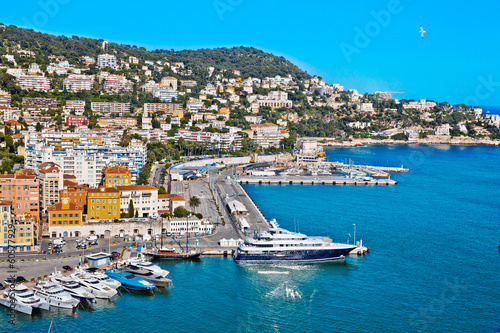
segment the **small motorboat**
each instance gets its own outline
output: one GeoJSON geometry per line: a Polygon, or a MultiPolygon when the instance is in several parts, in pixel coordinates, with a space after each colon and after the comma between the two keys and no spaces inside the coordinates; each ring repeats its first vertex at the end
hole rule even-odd
{"type": "Polygon", "coordinates": [[[169,271],[163,269],[149,261],[147,261],[141,258],[133,258],[126,260],[124,263],[125,265],[130,264],[149,271],[153,273],[163,277],[167,277],[169,275],[169,271]]]}
{"type": "Polygon", "coordinates": [[[116,290],[121,286],[121,283],[120,282],[116,280],[111,278],[105,274],[97,272],[95,272],[88,275],[92,277],[93,277],[109,287],[116,290]]]}
{"type": "Polygon", "coordinates": [[[137,277],[133,274],[128,272],[124,272],[115,268],[111,269],[105,270],[105,274],[111,278],[120,282],[122,286],[127,289],[142,291],[147,291],[145,290],[151,291],[155,286],[155,284],[144,279],[137,277]]]}

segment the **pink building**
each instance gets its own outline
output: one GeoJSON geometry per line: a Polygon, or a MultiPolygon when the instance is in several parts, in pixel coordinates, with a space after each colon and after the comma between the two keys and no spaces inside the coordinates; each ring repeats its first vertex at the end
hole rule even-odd
{"type": "Polygon", "coordinates": [[[86,117],[84,116],[67,115],[66,118],[66,124],[69,126],[74,125],[78,127],[84,125],[86,125],[88,121],[86,117]]]}

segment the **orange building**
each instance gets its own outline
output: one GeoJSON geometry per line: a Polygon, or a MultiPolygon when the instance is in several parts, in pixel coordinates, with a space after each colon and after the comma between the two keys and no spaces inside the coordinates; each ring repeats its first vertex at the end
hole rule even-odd
{"type": "Polygon", "coordinates": [[[131,185],[132,176],[130,171],[127,167],[118,165],[119,166],[111,166],[107,167],[102,170],[103,176],[104,174],[103,183],[104,187],[127,186],[131,185]]]}
{"type": "Polygon", "coordinates": [[[85,185],[80,185],[72,184],[71,182],[65,181],[64,186],[65,184],[64,189],[60,191],[60,198],[69,198],[71,204],[72,203],[73,203],[86,206],[87,197],[87,193],[88,187],[85,185]]]}
{"type": "Polygon", "coordinates": [[[35,173],[28,169],[18,170],[15,174],[6,174],[0,175],[0,200],[7,200],[13,202],[13,212],[17,215],[29,214],[35,217],[38,222],[39,218],[39,185],[35,173]]]}
{"type": "Polygon", "coordinates": [[[72,237],[74,231],[77,238],[79,235],[79,231],[75,232],[73,227],[82,225],[83,205],[70,203],[68,198],[62,198],[60,202],[53,206],[47,208],[49,224],[49,232],[51,237],[65,237],[67,236],[72,237]]]}

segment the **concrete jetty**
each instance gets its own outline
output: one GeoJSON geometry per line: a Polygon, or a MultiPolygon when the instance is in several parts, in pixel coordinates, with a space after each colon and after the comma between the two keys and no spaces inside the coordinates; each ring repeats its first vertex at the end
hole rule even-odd
{"type": "Polygon", "coordinates": [[[285,185],[289,184],[312,185],[394,185],[398,183],[394,180],[390,179],[374,179],[366,180],[353,178],[349,178],[325,176],[320,176],[316,177],[310,176],[290,176],[284,177],[280,176],[272,177],[274,176],[266,177],[253,176],[249,177],[239,177],[236,181],[241,184],[278,184],[285,185]]]}

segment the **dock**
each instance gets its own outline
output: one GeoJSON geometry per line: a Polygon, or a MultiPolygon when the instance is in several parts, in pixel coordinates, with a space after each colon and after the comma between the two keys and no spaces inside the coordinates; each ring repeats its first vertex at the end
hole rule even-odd
{"type": "Polygon", "coordinates": [[[235,180],[240,184],[265,184],[290,185],[294,184],[305,185],[396,185],[397,181],[390,179],[375,179],[365,180],[361,179],[327,176],[289,176],[285,177],[281,176],[252,176],[248,177],[244,176],[235,180]]]}

